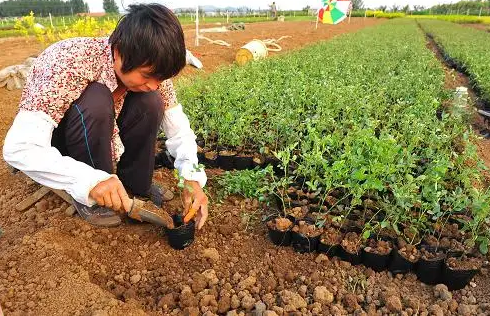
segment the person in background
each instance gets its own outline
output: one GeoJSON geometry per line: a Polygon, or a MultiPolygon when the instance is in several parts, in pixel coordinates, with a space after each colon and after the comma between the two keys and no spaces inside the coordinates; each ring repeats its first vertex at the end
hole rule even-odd
{"type": "Polygon", "coordinates": [[[276,18],[277,16],[277,8],[275,2],[274,2],[270,5],[271,11],[271,16],[272,18],[276,18]]]}

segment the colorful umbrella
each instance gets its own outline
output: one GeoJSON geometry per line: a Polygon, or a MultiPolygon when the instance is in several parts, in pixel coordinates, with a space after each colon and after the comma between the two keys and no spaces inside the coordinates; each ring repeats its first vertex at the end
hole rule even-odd
{"type": "Polygon", "coordinates": [[[318,14],[318,18],[322,23],[329,24],[338,24],[346,18],[351,7],[351,1],[345,0],[323,0],[324,7],[319,10],[318,14]]]}

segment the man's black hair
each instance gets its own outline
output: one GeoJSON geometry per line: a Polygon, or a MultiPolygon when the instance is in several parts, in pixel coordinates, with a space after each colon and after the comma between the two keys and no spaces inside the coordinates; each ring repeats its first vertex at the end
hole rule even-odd
{"type": "Polygon", "coordinates": [[[180,23],[175,15],[169,9],[162,5],[158,4],[139,4],[129,6],[129,12],[121,18],[115,30],[109,38],[109,42],[114,56],[114,49],[117,49],[122,59],[122,72],[125,73],[139,67],[146,66],[152,67],[150,75],[160,80],[166,80],[176,75],[185,67],[186,61],[186,52],[183,32],[180,23]]]}

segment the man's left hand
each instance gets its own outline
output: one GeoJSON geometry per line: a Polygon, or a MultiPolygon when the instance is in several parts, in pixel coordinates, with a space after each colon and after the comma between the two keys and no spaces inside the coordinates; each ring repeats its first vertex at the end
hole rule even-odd
{"type": "Polygon", "coordinates": [[[183,195],[185,211],[184,212],[184,217],[191,208],[197,211],[197,214],[195,219],[197,227],[197,229],[201,229],[207,219],[208,215],[208,198],[201,187],[197,181],[184,180],[184,187],[183,195]]]}

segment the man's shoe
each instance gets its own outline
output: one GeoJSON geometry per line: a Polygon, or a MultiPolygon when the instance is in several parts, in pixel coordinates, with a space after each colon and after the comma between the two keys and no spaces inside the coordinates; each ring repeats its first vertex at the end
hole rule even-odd
{"type": "Polygon", "coordinates": [[[152,202],[156,205],[160,207],[162,207],[163,202],[171,201],[174,197],[174,193],[168,189],[163,187],[161,187],[155,184],[152,184],[150,188],[149,197],[152,202]]]}
{"type": "Polygon", "coordinates": [[[108,208],[95,205],[91,207],[85,205],[73,200],[73,204],[79,216],[89,223],[95,226],[106,227],[114,227],[120,225],[122,221],[120,217],[117,213],[112,210],[108,208]]]}

